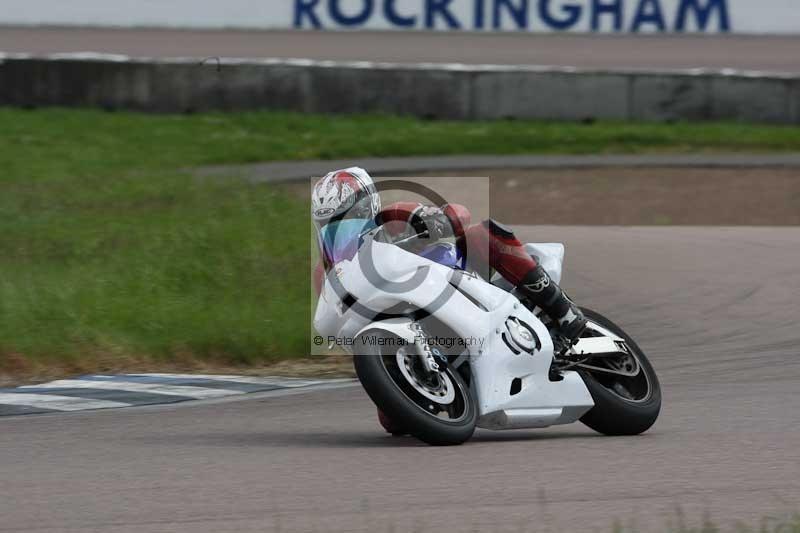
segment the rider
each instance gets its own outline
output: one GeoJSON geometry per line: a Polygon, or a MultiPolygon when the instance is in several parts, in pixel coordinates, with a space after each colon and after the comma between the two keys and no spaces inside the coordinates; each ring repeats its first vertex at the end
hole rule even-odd
{"type": "Polygon", "coordinates": [[[322,250],[322,263],[317,270],[317,290],[321,287],[323,273],[339,260],[338,251],[328,243],[330,234],[337,234],[339,228],[332,230],[339,221],[368,221],[356,229],[360,232],[371,226],[385,225],[391,233],[398,233],[410,225],[416,233],[428,232],[429,242],[453,236],[458,245],[476,253],[480,269],[487,271],[492,267],[514,286],[532,304],[541,308],[556,325],[554,335],[568,342],[575,342],[585,328],[586,320],[582,312],[529,254],[510,229],[491,219],[470,226],[470,212],[459,204],[446,204],[442,206],[428,206],[413,202],[396,202],[382,209],[379,195],[372,179],[362,168],[354,167],[331,172],[316,183],[312,193],[312,217],[319,236],[322,250]]]}

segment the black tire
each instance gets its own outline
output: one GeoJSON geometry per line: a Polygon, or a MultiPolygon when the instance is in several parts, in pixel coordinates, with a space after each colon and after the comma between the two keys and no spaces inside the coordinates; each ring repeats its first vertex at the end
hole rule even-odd
{"type": "MultiPolygon", "coordinates": [[[[397,345],[372,346],[357,341],[354,352],[354,364],[357,375],[363,387],[376,406],[388,416],[392,421],[415,437],[431,445],[458,445],[468,440],[474,432],[477,420],[477,403],[471,390],[459,373],[450,369],[446,370],[448,376],[462,396],[459,400],[462,414],[455,420],[442,419],[428,412],[416,402],[425,400],[412,386],[398,377],[397,370],[388,368],[385,361],[396,355],[397,345]]],[[[361,338],[398,338],[382,330],[373,330],[359,336],[361,338]]]]}
{"type": "Polygon", "coordinates": [[[649,394],[641,400],[632,401],[622,397],[611,390],[607,384],[602,383],[604,376],[596,375],[584,369],[578,370],[596,405],[579,420],[601,434],[616,436],[641,434],[653,426],[660,412],[662,399],[660,384],[652,365],[635,341],[618,326],[600,314],[589,309],[583,309],[587,318],[623,338],[638,360],[645,378],[649,381],[649,394]]]}

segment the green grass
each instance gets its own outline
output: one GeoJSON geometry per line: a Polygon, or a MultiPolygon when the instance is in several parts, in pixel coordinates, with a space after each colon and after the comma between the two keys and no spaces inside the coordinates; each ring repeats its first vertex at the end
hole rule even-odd
{"type": "Polygon", "coordinates": [[[800,128],[719,124],[687,125],[597,123],[592,125],[526,122],[435,122],[383,116],[332,117],[268,112],[190,115],[152,115],[64,109],[22,110],[0,108],[0,370],[66,363],[83,370],[103,361],[207,359],[246,364],[308,353],[309,267],[307,207],[303,199],[275,186],[245,184],[235,180],[200,180],[184,169],[196,165],[244,163],[269,160],[474,153],[605,153],[724,151],[786,151],[800,148],[800,128]]]}
{"type": "Polygon", "coordinates": [[[82,176],[115,176],[135,170],[171,169],[191,165],[238,163],[273,160],[320,159],[343,157],[466,154],[691,152],[706,151],[790,151],[800,149],[800,128],[736,124],[642,124],[599,122],[594,124],[552,123],[520,121],[470,122],[442,122],[382,116],[346,116],[337,117],[271,112],[187,115],[153,115],[53,109],[27,111],[0,108],[0,160],[4,175],[13,177],[70,179],[82,176]]]}
{"type": "Polygon", "coordinates": [[[142,177],[117,177],[109,188],[105,179],[86,178],[69,180],[70,186],[27,188],[24,184],[4,185],[0,208],[0,248],[5,252],[0,260],[0,352],[21,354],[49,365],[70,361],[80,369],[82,357],[115,354],[121,359],[143,356],[169,360],[189,354],[228,363],[250,363],[284,354],[300,354],[307,351],[308,340],[301,327],[308,323],[308,225],[304,223],[305,204],[295,197],[263,186],[200,184],[181,174],[155,173],[142,177]]]}

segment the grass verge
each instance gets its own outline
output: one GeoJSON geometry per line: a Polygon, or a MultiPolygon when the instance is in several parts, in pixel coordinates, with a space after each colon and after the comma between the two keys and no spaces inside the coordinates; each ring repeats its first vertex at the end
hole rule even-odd
{"type": "Polygon", "coordinates": [[[153,365],[251,365],[308,354],[309,283],[309,228],[305,200],[280,187],[195,179],[183,169],[197,165],[348,157],[475,153],[607,153],[727,151],[786,151],[800,148],[799,128],[721,124],[570,124],[515,121],[481,122],[435,122],[384,116],[333,117],[270,112],[188,115],[151,115],[63,109],[21,110],[0,108],[0,374],[34,374],[50,367],[72,372],[153,365]]]}

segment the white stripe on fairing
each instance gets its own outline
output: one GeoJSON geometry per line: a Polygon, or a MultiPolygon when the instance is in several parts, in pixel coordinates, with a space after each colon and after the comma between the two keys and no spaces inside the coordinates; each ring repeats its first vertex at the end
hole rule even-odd
{"type": "Polygon", "coordinates": [[[12,393],[0,393],[0,405],[14,405],[35,407],[60,411],[77,411],[82,410],[126,407],[130,407],[131,404],[119,402],[62,396],[58,395],[42,394],[12,393]]]}
{"type": "Polygon", "coordinates": [[[18,389],[57,388],[80,389],[93,389],[114,390],[189,397],[195,399],[214,398],[242,394],[240,391],[215,389],[191,386],[177,386],[158,384],[150,384],[121,381],[62,380],[61,380],[48,383],[22,387],[18,389]]]}
{"type": "Polygon", "coordinates": [[[320,384],[350,381],[350,379],[339,379],[311,380],[296,378],[272,377],[239,376],[233,375],[212,375],[190,374],[171,374],[150,373],[146,374],[131,374],[132,377],[154,377],[158,378],[191,379],[205,379],[219,381],[225,381],[239,383],[262,385],[272,385],[284,387],[301,387],[320,384]]]}

